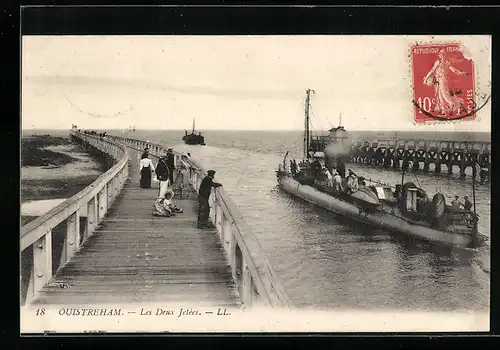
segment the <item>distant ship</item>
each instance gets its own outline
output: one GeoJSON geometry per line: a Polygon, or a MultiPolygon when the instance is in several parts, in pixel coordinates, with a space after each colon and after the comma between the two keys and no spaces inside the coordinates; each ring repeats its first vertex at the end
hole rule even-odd
{"type": "Polygon", "coordinates": [[[181,139],[186,143],[184,144],[193,145],[205,145],[204,135],[202,137],[201,133],[195,134],[195,121],[193,118],[193,125],[191,134],[188,134],[187,129],[185,132],[185,136],[181,139]]]}

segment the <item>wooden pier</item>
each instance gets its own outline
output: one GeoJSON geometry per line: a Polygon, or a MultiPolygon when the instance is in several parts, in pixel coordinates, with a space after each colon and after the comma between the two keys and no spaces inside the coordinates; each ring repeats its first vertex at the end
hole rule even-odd
{"type": "Polygon", "coordinates": [[[454,170],[454,166],[458,170],[461,177],[465,177],[466,168],[473,167],[476,162],[485,170],[481,179],[483,181],[489,180],[489,175],[491,171],[491,143],[486,142],[466,141],[416,140],[412,139],[361,139],[352,144],[349,156],[351,162],[369,165],[380,166],[387,169],[391,168],[398,171],[404,165],[412,163],[412,172],[422,171],[425,173],[430,172],[431,164],[435,165],[433,171],[436,173],[441,173],[444,165],[448,174],[451,175],[454,170]]]}
{"type": "MultiPolygon", "coordinates": [[[[204,305],[231,307],[261,305],[276,307],[291,307],[291,302],[259,245],[232,201],[222,189],[217,189],[211,197],[211,216],[216,228],[212,230],[197,229],[197,200],[196,191],[205,173],[194,161],[189,161],[191,188],[183,189],[179,186],[182,174],[175,179],[176,204],[185,211],[170,218],[152,217],[152,206],[158,194],[158,183],[153,181],[153,189],[139,189],[139,153],[145,148],[145,141],[88,135],[72,131],[75,139],[112,156],[116,164],[85,190],[23,227],[21,235],[21,249],[25,255],[23,261],[22,292],[21,299],[27,304],[67,304],[92,305],[152,302],[193,303],[204,305]],[[63,238],[58,240],[56,236],[62,232],[63,238]]],[[[159,145],[148,145],[154,156],[162,155],[166,149],[159,145]]],[[[180,155],[176,153],[176,162],[180,155]]]]}

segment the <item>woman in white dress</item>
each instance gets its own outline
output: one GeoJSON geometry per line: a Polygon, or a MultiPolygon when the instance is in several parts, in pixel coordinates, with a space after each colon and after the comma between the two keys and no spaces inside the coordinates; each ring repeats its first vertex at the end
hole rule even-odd
{"type": "Polygon", "coordinates": [[[154,171],[154,167],[152,162],[149,158],[148,154],[145,152],[142,156],[141,160],[140,161],[140,187],[143,188],[151,188],[152,172],[154,171]]]}

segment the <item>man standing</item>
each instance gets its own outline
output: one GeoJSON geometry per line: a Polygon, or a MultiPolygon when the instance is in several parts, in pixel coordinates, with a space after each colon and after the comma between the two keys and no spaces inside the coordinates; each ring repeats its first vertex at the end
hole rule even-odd
{"type": "Polygon", "coordinates": [[[342,179],[345,179],[346,175],[345,172],[345,165],[343,161],[342,160],[340,155],[339,154],[336,160],[336,170],[338,174],[339,174],[342,179]]]}
{"type": "Polygon", "coordinates": [[[473,204],[469,201],[468,196],[464,196],[464,209],[467,211],[471,211],[473,204]]]}
{"type": "Polygon", "coordinates": [[[169,177],[170,185],[172,186],[174,183],[174,177],[175,162],[171,147],[167,151],[167,164],[169,172],[169,177]]]}
{"type": "Polygon", "coordinates": [[[214,228],[209,222],[209,217],[210,209],[208,201],[210,196],[212,187],[216,188],[222,186],[222,184],[213,181],[216,172],[213,170],[209,170],[206,177],[202,180],[199,191],[199,199],[198,218],[197,227],[203,229],[210,228],[214,228]]]}
{"type": "Polygon", "coordinates": [[[164,156],[160,158],[157,165],[156,166],[155,170],[157,178],[159,182],[159,197],[163,199],[168,189],[170,173],[169,170],[167,163],[167,155],[164,155],[164,156]]]}
{"type": "Polygon", "coordinates": [[[457,195],[456,195],[454,200],[451,202],[451,206],[456,209],[460,209],[463,205],[459,200],[459,196],[457,195]]]}

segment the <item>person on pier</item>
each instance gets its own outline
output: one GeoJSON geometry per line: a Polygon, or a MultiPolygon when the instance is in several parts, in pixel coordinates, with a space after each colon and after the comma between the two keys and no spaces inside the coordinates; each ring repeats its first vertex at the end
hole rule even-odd
{"type": "Polygon", "coordinates": [[[177,213],[182,213],[183,209],[178,208],[173,201],[174,193],[172,190],[167,190],[165,197],[158,197],[156,201],[154,202],[153,207],[153,216],[169,217],[173,216],[177,213]]]}
{"type": "Polygon", "coordinates": [[[149,157],[149,147],[147,147],[144,149],[144,153],[143,151],[142,157],[146,156],[149,157]]]}
{"type": "Polygon", "coordinates": [[[172,186],[174,182],[174,178],[175,162],[174,155],[171,148],[170,147],[167,151],[167,159],[166,159],[169,172],[169,181],[172,186]]]}
{"type": "Polygon", "coordinates": [[[155,170],[157,178],[159,182],[159,193],[158,197],[160,198],[164,198],[169,186],[169,169],[167,163],[167,155],[165,154],[164,156],[160,158],[157,165],[156,166],[156,170],[155,170]]]}
{"type": "Polygon", "coordinates": [[[209,216],[210,210],[209,203],[209,199],[211,192],[212,187],[215,188],[222,186],[222,184],[213,181],[216,172],[213,170],[209,170],[206,177],[202,180],[199,191],[199,201],[198,214],[197,227],[201,229],[213,228],[213,224],[209,223],[209,216]]]}
{"type": "Polygon", "coordinates": [[[154,173],[154,167],[152,162],[149,158],[149,156],[145,153],[144,153],[140,161],[140,187],[143,188],[151,188],[152,174],[153,171],[154,173]]]}
{"type": "Polygon", "coordinates": [[[181,176],[181,180],[179,184],[181,189],[180,194],[180,198],[182,199],[184,195],[184,189],[188,189],[189,187],[190,170],[190,166],[188,162],[188,158],[186,154],[182,154],[180,159],[179,162],[180,163],[178,167],[177,168],[178,172],[177,176],[181,176]]]}

